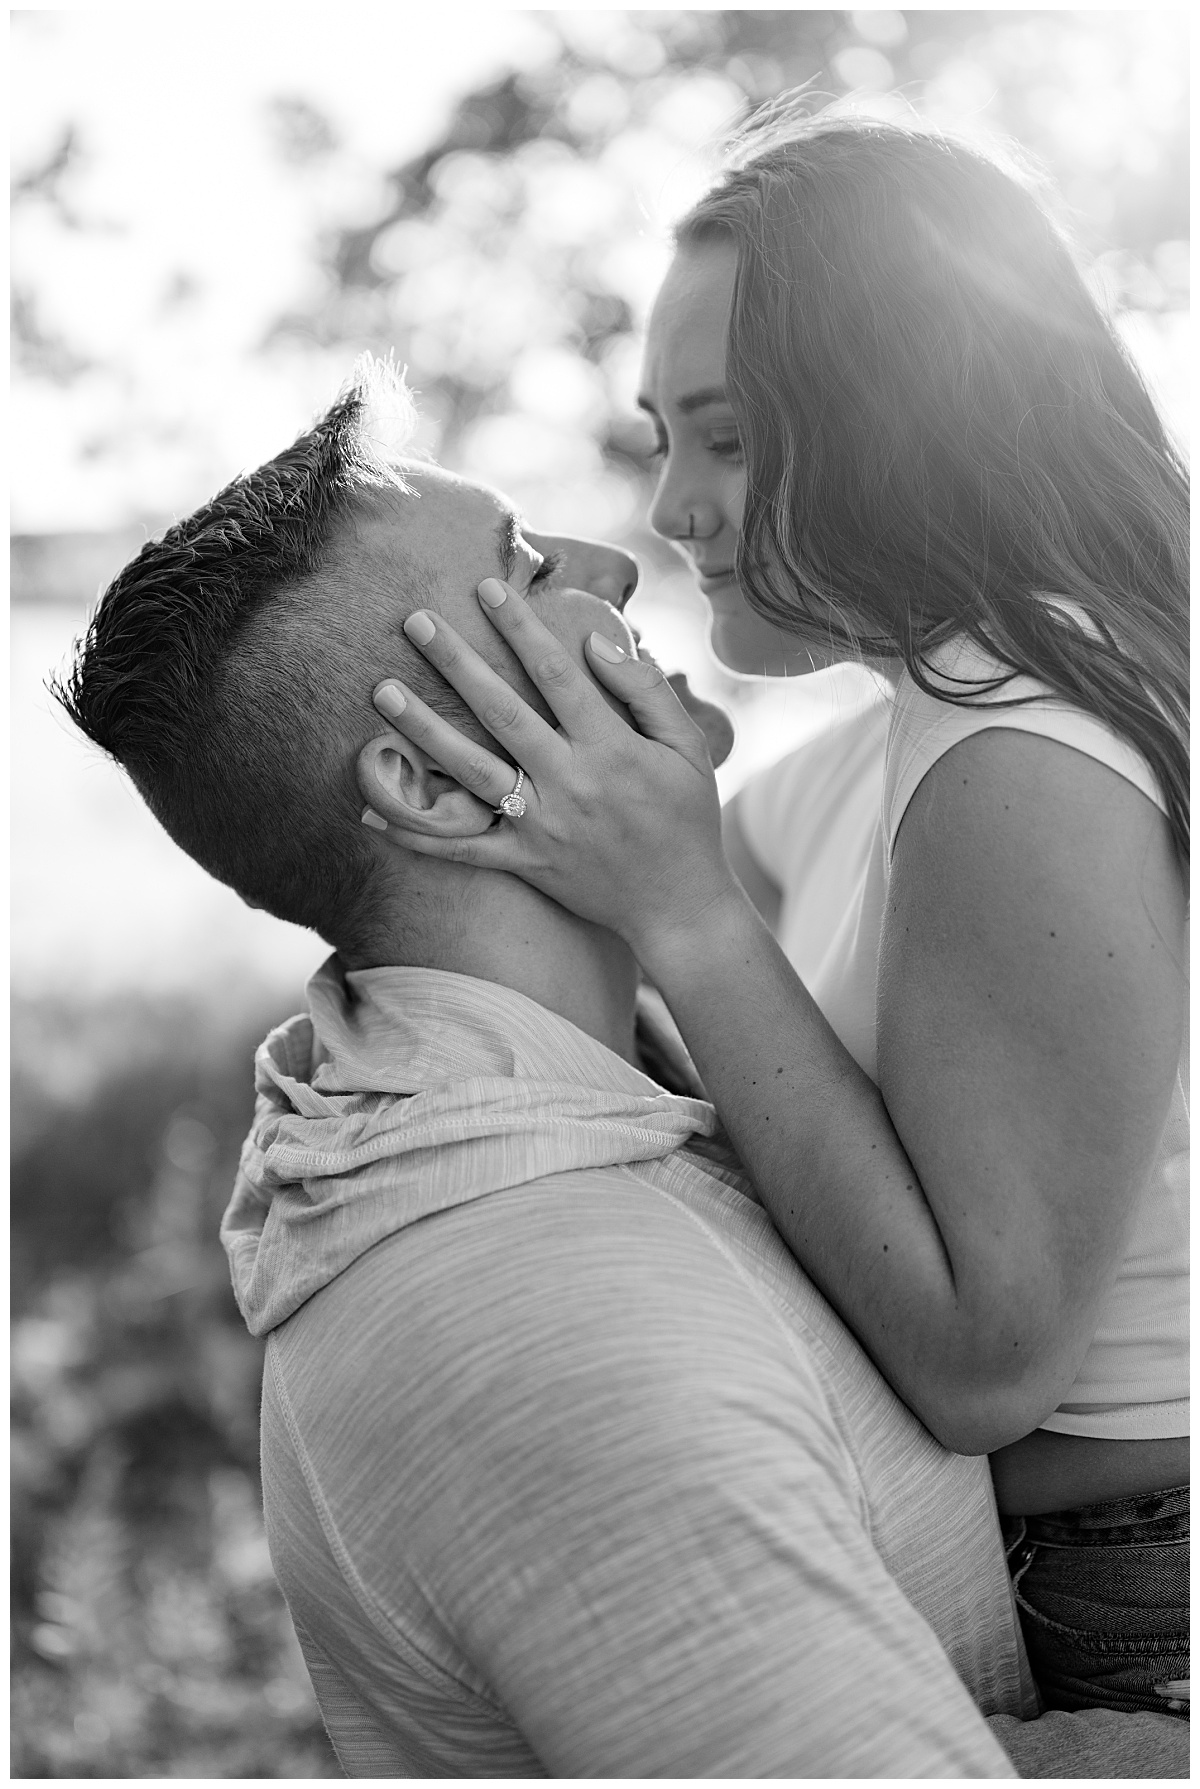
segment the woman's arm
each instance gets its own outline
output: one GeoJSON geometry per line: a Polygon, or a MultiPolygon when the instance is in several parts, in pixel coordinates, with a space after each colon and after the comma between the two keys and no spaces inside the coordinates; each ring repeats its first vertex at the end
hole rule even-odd
{"type": "MultiPolygon", "coordinates": [[[[655,669],[633,661],[593,667],[649,737],[632,732],[512,592],[497,623],[561,722],[551,730],[442,623],[426,652],[528,773],[529,815],[478,838],[448,842],[413,836],[411,848],[519,873],[567,906],[623,933],[668,1001],[710,1093],[785,1239],[899,1392],[948,1447],[987,1452],[1031,1430],[1061,1399],[1085,1351],[1169,1102],[1182,1026],[1182,885],[1163,818],[1145,797],[1103,766],[1054,742],[996,730],[962,741],[925,777],[900,828],[883,939],[879,1009],[879,1089],[843,1048],[745,896],[720,849],[718,804],[702,741],[655,669]]],[[[413,699],[395,723],[493,805],[512,785],[512,772],[413,699]]]]}
{"type": "Polygon", "coordinates": [[[1032,1429],[1063,1397],[1087,1348],[1169,1105],[1186,1009],[1182,967],[1183,891],[1164,818],[1131,784],[1070,748],[1015,732],[985,731],[953,749],[924,779],[900,829],[885,921],[879,983],[879,1090],[845,1053],[767,935],[736,899],[711,909],[690,936],[651,932],[647,966],[671,1007],[709,1091],[785,1239],[927,1427],[960,1452],[988,1451],[1032,1429]]]}

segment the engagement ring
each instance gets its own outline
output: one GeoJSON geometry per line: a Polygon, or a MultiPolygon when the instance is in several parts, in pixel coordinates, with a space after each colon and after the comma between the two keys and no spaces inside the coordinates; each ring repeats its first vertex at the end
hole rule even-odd
{"type": "Polygon", "coordinates": [[[502,815],[514,820],[520,818],[525,814],[527,805],[520,792],[525,776],[524,769],[519,769],[516,783],[512,791],[503,797],[499,805],[494,811],[498,815],[502,815]]]}

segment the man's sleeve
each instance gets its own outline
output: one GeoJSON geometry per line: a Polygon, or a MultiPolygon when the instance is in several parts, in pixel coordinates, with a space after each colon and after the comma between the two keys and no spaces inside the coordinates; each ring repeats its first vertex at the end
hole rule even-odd
{"type": "Polygon", "coordinates": [[[716,1239],[684,1210],[626,1173],[608,1171],[549,1180],[494,1196],[419,1227],[406,1263],[404,1324],[410,1348],[419,1330],[422,1373],[402,1415],[410,1450],[396,1541],[447,1634],[482,1676],[552,1777],[1003,1777],[1015,1774],[929,1630],[888,1576],[868,1540],[851,1466],[814,1373],[716,1239]],[[433,1449],[423,1470],[411,1450],[422,1435],[433,1449]]]}

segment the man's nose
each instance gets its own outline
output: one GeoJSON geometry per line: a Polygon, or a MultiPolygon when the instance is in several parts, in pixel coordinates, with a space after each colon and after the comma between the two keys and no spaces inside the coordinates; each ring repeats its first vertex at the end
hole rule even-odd
{"type": "Polygon", "coordinates": [[[556,552],[562,556],[561,581],[569,587],[588,591],[604,599],[621,611],[635,592],[639,578],[639,568],[635,558],[623,550],[605,543],[574,538],[538,534],[525,530],[525,540],[544,556],[556,552]]]}

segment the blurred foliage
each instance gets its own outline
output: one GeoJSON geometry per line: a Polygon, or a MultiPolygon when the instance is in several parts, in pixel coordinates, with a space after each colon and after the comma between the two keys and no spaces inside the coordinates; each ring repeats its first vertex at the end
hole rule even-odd
{"type": "Polygon", "coordinates": [[[80,1016],[64,1006],[18,1004],[14,1013],[12,1379],[13,1774],[23,1777],[309,1777],[338,1775],[265,1547],[257,1466],[257,1422],[262,1350],[240,1322],[216,1232],[252,1107],[251,1035],[232,1036],[182,1001],[154,1008],[130,998],[80,1016]]]}

